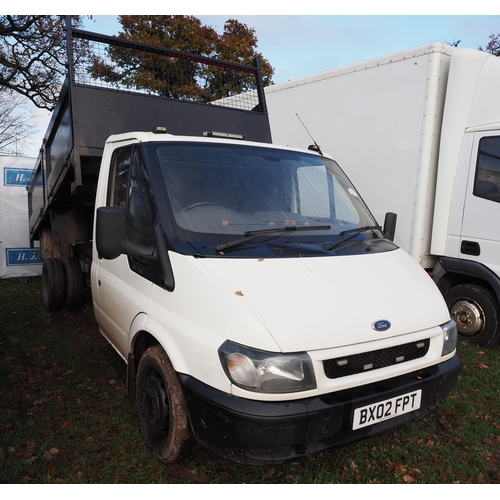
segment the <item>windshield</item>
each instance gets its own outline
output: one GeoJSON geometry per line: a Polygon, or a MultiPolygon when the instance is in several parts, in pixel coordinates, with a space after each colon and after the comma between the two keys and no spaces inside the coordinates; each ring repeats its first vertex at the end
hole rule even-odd
{"type": "Polygon", "coordinates": [[[210,246],[215,252],[245,247],[246,239],[253,247],[267,241],[301,242],[338,248],[338,241],[381,239],[382,235],[373,218],[349,180],[333,160],[313,154],[236,144],[202,143],[180,143],[154,143],[157,157],[179,237],[198,248],[210,246]]]}

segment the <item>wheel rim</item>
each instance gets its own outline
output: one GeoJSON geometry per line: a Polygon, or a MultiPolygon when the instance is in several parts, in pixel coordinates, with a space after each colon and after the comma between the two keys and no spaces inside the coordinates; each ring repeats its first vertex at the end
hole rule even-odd
{"type": "Polygon", "coordinates": [[[146,378],[144,382],[141,401],[142,405],[142,414],[146,421],[149,430],[154,439],[167,437],[169,431],[170,415],[170,408],[168,395],[162,376],[157,372],[152,372],[146,378]]]}
{"type": "Polygon", "coordinates": [[[457,325],[457,329],[460,334],[466,336],[474,336],[482,330],[484,325],[484,313],[477,303],[462,299],[454,303],[450,309],[450,315],[457,325]]]}

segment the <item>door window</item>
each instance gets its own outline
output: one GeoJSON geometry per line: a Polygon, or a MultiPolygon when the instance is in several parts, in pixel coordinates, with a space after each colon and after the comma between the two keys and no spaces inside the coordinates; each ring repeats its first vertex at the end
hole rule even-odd
{"type": "Polygon", "coordinates": [[[480,140],[479,145],[477,165],[473,193],[476,197],[484,198],[496,202],[500,202],[500,136],[494,137],[485,137],[480,140]]]}
{"type": "Polygon", "coordinates": [[[120,207],[126,210],[127,214],[129,237],[133,242],[148,245],[152,244],[153,223],[154,219],[151,185],[141,149],[132,145],[115,150],[112,158],[107,202],[108,206],[120,207]]]}
{"type": "Polygon", "coordinates": [[[113,154],[111,165],[110,178],[108,185],[107,205],[126,209],[128,179],[131,160],[132,147],[126,147],[116,150],[113,154]]]}

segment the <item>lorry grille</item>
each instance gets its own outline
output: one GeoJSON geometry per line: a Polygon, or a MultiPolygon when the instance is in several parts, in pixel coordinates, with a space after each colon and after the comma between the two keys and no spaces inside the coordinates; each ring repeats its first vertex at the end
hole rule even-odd
{"type": "Polygon", "coordinates": [[[423,357],[428,353],[430,343],[430,339],[426,339],[388,348],[354,355],[330,359],[323,362],[325,373],[328,378],[333,379],[374,370],[402,363],[423,357]]]}

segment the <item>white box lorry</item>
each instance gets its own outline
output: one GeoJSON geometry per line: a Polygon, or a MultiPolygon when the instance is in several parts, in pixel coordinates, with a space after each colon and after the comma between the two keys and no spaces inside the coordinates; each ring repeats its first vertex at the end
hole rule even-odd
{"type": "MultiPolygon", "coordinates": [[[[41,241],[43,263],[42,292],[45,306],[51,311],[80,304],[83,282],[90,282],[94,309],[99,329],[126,362],[128,391],[137,403],[139,421],[147,445],[162,462],[173,463],[187,453],[193,440],[222,457],[250,465],[280,463],[384,432],[429,414],[456,385],[461,364],[456,352],[456,327],[435,284],[417,263],[388,239],[334,159],[319,153],[271,145],[264,99],[256,109],[242,110],[151,96],[78,84],[69,77],[50,123],[28,194],[31,239],[41,241]],[[214,137],[221,129],[233,139],[214,137]]],[[[69,35],[94,43],[125,44],[128,50],[144,50],[173,57],[173,52],[71,29],[69,35]]],[[[180,54],[192,64],[201,60],[191,54],[180,54]]]]}
{"type": "MultiPolygon", "coordinates": [[[[500,59],[480,51],[456,48],[437,42],[280,84],[266,88],[266,98],[274,143],[305,147],[310,140],[308,131],[320,147],[332,154],[358,189],[378,221],[388,212],[396,213],[398,222],[394,241],[432,274],[445,299],[461,336],[482,347],[496,345],[500,339],[500,94],[500,59]]],[[[421,308],[413,307],[413,314],[426,313],[421,308]]]]}

